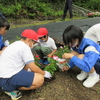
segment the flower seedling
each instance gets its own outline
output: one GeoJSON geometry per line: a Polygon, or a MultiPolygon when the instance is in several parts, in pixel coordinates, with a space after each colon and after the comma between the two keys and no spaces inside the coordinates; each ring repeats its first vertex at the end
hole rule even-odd
{"type": "MultiPolygon", "coordinates": [[[[64,53],[68,53],[70,51],[66,46],[64,47],[60,46],[62,47],[58,48],[57,52],[51,57],[53,58],[48,58],[48,62],[49,60],[50,64],[46,65],[43,70],[46,71],[50,72],[52,75],[53,77],[55,73],[55,70],[56,72],[59,68],[60,67],[56,64],[61,60],[62,60],[62,56],[64,53]]],[[[37,65],[41,68],[40,66],[42,66],[38,63],[39,59],[39,56],[35,56],[35,61],[37,65]]]]}

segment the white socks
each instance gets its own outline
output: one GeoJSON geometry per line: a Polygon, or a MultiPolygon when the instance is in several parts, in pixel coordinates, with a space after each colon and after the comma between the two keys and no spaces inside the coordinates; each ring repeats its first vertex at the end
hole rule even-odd
{"type": "Polygon", "coordinates": [[[97,77],[99,75],[95,72],[91,73],[88,74],[91,76],[97,77]]]}

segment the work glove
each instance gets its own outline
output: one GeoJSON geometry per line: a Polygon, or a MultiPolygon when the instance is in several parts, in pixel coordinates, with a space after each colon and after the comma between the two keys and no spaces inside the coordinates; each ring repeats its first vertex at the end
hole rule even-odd
{"type": "Polygon", "coordinates": [[[9,46],[9,41],[7,39],[4,43],[5,46],[9,46]]]}
{"type": "Polygon", "coordinates": [[[44,71],[45,73],[44,77],[47,78],[49,78],[49,80],[52,76],[50,72],[46,71],[44,71]]]}

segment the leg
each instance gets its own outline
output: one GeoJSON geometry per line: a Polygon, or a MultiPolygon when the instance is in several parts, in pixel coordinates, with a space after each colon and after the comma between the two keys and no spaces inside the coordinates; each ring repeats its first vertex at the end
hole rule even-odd
{"type": "Polygon", "coordinates": [[[32,85],[28,88],[24,87],[20,87],[19,90],[30,90],[39,88],[42,84],[43,86],[44,80],[44,76],[42,74],[36,73],[35,72],[34,79],[32,85]]]}
{"type": "MultiPolygon", "coordinates": [[[[43,52],[44,57],[51,53],[52,52],[50,48],[46,47],[41,47],[41,51],[43,52]]],[[[50,62],[46,59],[48,58],[44,58],[44,64],[49,64],[50,62]]]]}
{"type": "Polygon", "coordinates": [[[62,16],[62,20],[65,20],[66,15],[68,8],[68,6],[67,1],[65,4],[63,17],[62,16]]]}
{"type": "Polygon", "coordinates": [[[94,68],[94,66],[89,73],[88,76],[88,78],[83,82],[83,86],[87,87],[88,88],[93,87],[100,79],[99,78],[99,74],[97,74],[94,68]]]}
{"type": "Polygon", "coordinates": [[[36,53],[39,55],[40,59],[38,63],[43,64],[44,60],[43,58],[44,56],[43,52],[41,50],[41,46],[36,46],[35,49],[36,53]]]}
{"type": "MultiPolygon", "coordinates": [[[[85,87],[90,88],[90,87],[93,87],[99,81],[99,74],[97,74],[95,68],[93,66],[89,73],[87,73],[83,71],[80,74],[77,75],[77,78],[78,80],[81,80],[81,81],[84,80],[85,78],[86,80],[83,82],[83,84],[85,87]],[[87,78],[87,79],[86,78],[87,78]]],[[[84,56],[83,54],[78,55],[78,58],[82,59],[84,56]]]]}
{"type": "Polygon", "coordinates": [[[35,49],[36,53],[38,54],[41,59],[43,59],[43,55],[44,56],[41,50],[41,46],[36,46],[35,49]]]}
{"type": "Polygon", "coordinates": [[[46,47],[41,47],[41,50],[44,56],[46,56],[52,52],[50,48],[46,47]]]}
{"type": "Polygon", "coordinates": [[[72,2],[70,2],[68,6],[69,9],[70,19],[73,17],[72,10],[72,2]]]}
{"type": "MultiPolygon", "coordinates": [[[[77,79],[81,81],[82,81],[88,77],[88,73],[84,71],[80,71],[82,72],[76,76],[77,79]]],[[[76,56],[79,57],[77,58],[83,59],[84,55],[82,54],[76,56]]]]}

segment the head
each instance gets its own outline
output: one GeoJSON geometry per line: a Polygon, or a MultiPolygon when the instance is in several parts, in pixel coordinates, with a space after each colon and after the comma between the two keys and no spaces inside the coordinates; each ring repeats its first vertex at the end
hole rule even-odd
{"type": "Polygon", "coordinates": [[[42,42],[46,42],[48,38],[48,30],[46,28],[42,27],[40,28],[39,28],[37,32],[39,40],[42,42]]]}
{"type": "Polygon", "coordinates": [[[33,48],[34,44],[37,43],[38,39],[38,35],[37,34],[34,30],[28,29],[27,29],[23,31],[21,35],[23,37],[21,39],[31,48],[33,48]]]}
{"type": "Polygon", "coordinates": [[[0,35],[2,35],[6,34],[7,30],[9,30],[10,26],[9,22],[4,18],[2,17],[0,17],[0,35]]]}
{"type": "Polygon", "coordinates": [[[74,47],[78,45],[80,45],[81,42],[83,37],[83,33],[81,29],[76,26],[72,25],[69,26],[64,30],[63,35],[63,40],[64,44],[68,46],[69,48],[74,47]]]}

